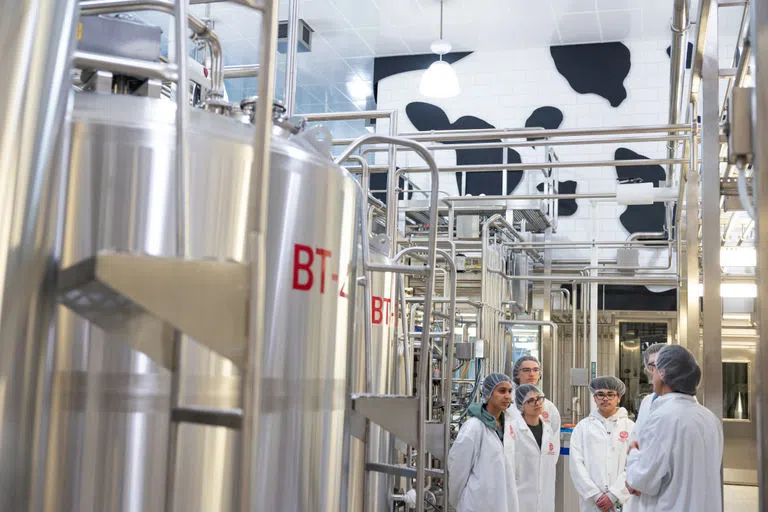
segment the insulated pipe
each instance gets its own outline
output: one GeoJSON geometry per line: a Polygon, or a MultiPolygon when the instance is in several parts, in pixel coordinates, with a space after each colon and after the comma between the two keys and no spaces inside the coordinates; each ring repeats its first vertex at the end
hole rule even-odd
{"type": "MultiPolygon", "coordinates": [[[[572,320],[572,339],[571,343],[572,351],[572,367],[573,369],[577,368],[577,339],[578,335],[577,330],[577,283],[573,281],[571,290],[572,290],[571,298],[572,302],[571,306],[572,320]]],[[[580,399],[577,393],[573,400],[572,398],[572,419],[575,420],[575,419],[579,405],[578,400],[580,399]]],[[[573,386],[570,387],[573,394],[573,386]]]]}

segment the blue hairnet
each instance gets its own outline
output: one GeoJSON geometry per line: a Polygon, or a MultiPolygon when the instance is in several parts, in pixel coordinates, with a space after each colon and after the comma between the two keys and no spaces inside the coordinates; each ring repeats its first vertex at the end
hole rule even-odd
{"type": "Polygon", "coordinates": [[[520,411],[522,412],[525,399],[530,392],[536,392],[540,396],[545,396],[541,392],[535,385],[531,384],[525,384],[518,386],[515,392],[515,403],[520,411]]]}
{"type": "Polygon", "coordinates": [[[506,374],[500,373],[492,373],[485,377],[482,384],[482,394],[486,402],[490,397],[494,390],[500,383],[507,382],[512,384],[511,380],[506,374]]]}
{"type": "Polygon", "coordinates": [[[597,377],[592,380],[589,385],[590,392],[594,394],[599,390],[609,390],[614,391],[619,395],[624,395],[626,391],[626,386],[621,380],[613,376],[603,376],[601,377],[597,377]]]}
{"type": "MultiPolygon", "coordinates": [[[[519,375],[522,364],[527,361],[532,361],[537,363],[541,368],[541,364],[537,358],[533,356],[528,355],[524,355],[519,358],[515,362],[513,369],[513,380],[516,385],[520,383],[519,375]]],[[[540,372],[540,378],[543,372],[540,372]]]]}
{"type": "Polygon", "coordinates": [[[695,395],[699,383],[701,378],[701,370],[693,354],[685,348],[679,345],[668,345],[659,351],[656,362],[656,367],[659,372],[664,372],[662,379],[673,391],[691,395],[695,395]]]}

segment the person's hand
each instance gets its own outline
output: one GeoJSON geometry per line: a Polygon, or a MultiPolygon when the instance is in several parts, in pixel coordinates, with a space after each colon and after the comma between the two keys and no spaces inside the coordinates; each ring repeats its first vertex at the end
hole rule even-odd
{"type": "Polygon", "coordinates": [[[596,502],[596,506],[603,512],[608,512],[614,509],[613,504],[610,498],[607,494],[602,494],[596,502]]]}
{"type": "Polygon", "coordinates": [[[639,451],[639,446],[638,441],[633,441],[630,445],[627,451],[628,455],[632,449],[638,449],[639,451]]]}
{"type": "Polygon", "coordinates": [[[625,486],[631,495],[640,496],[641,494],[640,492],[632,488],[629,484],[625,482],[625,486]]]}

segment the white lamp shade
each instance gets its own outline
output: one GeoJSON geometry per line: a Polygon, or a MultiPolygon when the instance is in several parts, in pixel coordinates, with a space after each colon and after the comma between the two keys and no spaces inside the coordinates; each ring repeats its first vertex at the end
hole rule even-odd
{"type": "Polygon", "coordinates": [[[433,63],[427,70],[422,77],[419,88],[420,94],[426,97],[433,98],[449,98],[457,96],[460,92],[459,81],[454,69],[445,61],[440,60],[433,63]]]}

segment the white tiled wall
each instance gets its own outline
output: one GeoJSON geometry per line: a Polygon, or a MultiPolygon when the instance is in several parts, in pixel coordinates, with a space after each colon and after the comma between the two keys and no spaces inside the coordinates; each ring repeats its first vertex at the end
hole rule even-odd
{"type": "MultiPolygon", "coordinates": [[[[420,96],[418,88],[423,71],[403,73],[381,80],[378,89],[378,109],[399,109],[399,132],[416,131],[409,121],[405,111],[406,104],[415,101],[423,101],[440,106],[452,122],[464,115],[474,115],[499,128],[521,128],[534,109],[548,105],[559,108],[564,114],[563,128],[579,128],[666,124],[668,115],[669,59],[666,53],[668,40],[625,43],[631,51],[631,69],[624,82],[628,97],[616,108],[610,106],[609,101],[595,94],[577,94],[557,71],[548,48],[474,53],[452,65],[458,74],[462,91],[458,97],[445,100],[426,99],[420,96]]],[[[626,147],[651,158],[666,157],[666,142],[556,147],[560,161],[612,160],[617,147],[626,147]]],[[[578,182],[577,192],[613,192],[616,184],[616,169],[610,167],[561,169],[559,173],[560,182],[572,179],[578,182]]],[[[574,216],[560,218],[558,235],[571,240],[592,240],[592,226],[589,200],[578,200],[579,209],[574,216]]],[[[617,219],[625,207],[602,202],[597,207],[599,240],[625,240],[629,235],[617,219]]],[[[528,171],[515,193],[531,193],[542,179],[540,171],[528,171]]],[[[516,148],[524,162],[543,162],[542,149],[516,148]]],[[[440,188],[452,194],[458,193],[453,175],[445,174],[440,188]]],[[[455,153],[451,151],[437,152],[438,164],[455,164],[455,153]]],[[[398,163],[403,166],[422,165],[414,154],[402,154],[398,163]]],[[[569,257],[587,257],[586,251],[579,255],[570,250],[569,257]]],[[[415,179],[425,185],[426,176],[421,175],[415,179]]],[[[661,258],[660,251],[651,251],[661,258]]],[[[600,257],[610,257],[607,252],[600,257]]]]}

